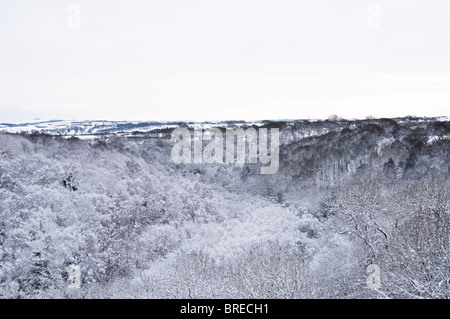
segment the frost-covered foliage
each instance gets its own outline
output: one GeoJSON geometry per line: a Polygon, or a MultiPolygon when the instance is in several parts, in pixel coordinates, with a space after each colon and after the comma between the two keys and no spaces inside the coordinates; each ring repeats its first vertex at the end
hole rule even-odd
{"type": "Polygon", "coordinates": [[[173,142],[165,138],[105,136],[91,141],[41,134],[0,134],[0,297],[5,298],[395,298],[450,298],[450,292],[450,177],[450,156],[449,123],[444,121],[385,120],[266,123],[281,128],[280,171],[274,175],[259,175],[258,164],[233,165],[229,164],[175,164],[169,159],[173,142]],[[366,285],[366,266],[377,263],[381,269],[382,288],[371,290],[366,285]],[[67,267],[74,264],[81,268],[81,289],[67,288],[67,267]]]}

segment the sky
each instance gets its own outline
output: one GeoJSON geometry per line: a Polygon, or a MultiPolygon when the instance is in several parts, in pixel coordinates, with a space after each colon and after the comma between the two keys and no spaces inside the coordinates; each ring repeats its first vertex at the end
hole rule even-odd
{"type": "Polygon", "coordinates": [[[119,0],[0,0],[0,122],[9,123],[56,119],[77,120],[193,120],[197,121],[218,120],[309,119],[327,118],[331,113],[346,118],[414,116],[450,116],[450,2],[446,0],[374,0],[322,0],[312,1],[290,0],[119,0]]]}

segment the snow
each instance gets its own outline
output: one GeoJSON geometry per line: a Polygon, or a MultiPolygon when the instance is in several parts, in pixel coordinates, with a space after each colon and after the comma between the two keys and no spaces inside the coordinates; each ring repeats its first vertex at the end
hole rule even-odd
{"type": "MultiPolygon", "coordinates": [[[[205,164],[176,165],[170,160],[171,140],[162,138],[134,139],[127,137],[136,136],[145,137],[148,130],[177,127],[177,123],[89,121],[49,121],[13,125],[1,124],[0,129],[15,132],[38,130],[56,135],[62,134],[63,138],[6,134],[0,134],[0,298],[84,297],[89,298],[377,298],[449,298],[448,255],[448,211],[450,196],[448,138],[440,141],[426,121],[403,120],[393,123],[370,121],[384,128],[374,135],[365,121],[345,123],[291,121],[284,128],[280,171],[272,176],[260,176],[258,166],[205,164]],[[380,264],[383,285],[376,293],[366,287],[367,264],[380,264]],[[68,290],[65,270],[80,266],[81,287],[68,290]],[[428,135],[428,144],[415,149],[415,140],[407,138],[414,129],[428,135]],[[395,138],[392,131],[403,125],[395,138]],[[72,135],[81,139],[74,143],[72,135]],[[344,128],[352,134],[342,134],[344,128]],[[145,133],[132,135],[137,130],[145,133]],[[92,141],[101,138],[103,143],[92,141]]],[[[191,128],[208,128],[225,124],[220,122],[188,123],[191,128]]],[[[259,121],[257,125],[271,125],[259,121]]]]}

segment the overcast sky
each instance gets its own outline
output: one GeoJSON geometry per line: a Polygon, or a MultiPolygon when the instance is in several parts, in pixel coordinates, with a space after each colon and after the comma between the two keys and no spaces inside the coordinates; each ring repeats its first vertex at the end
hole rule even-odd
{"type": "Polygon", "coordinates": [[[41,119],[175,120],[196,120],[326,118],[332,113],[347,118],[360,118],[370,115],[381,117],[412,115],[425,116],[450,115],[450,0],[391,0],[387,1],[343,0],[302,1],[298,0],[85,0],[74,1],[54,0],[0,0],[0,122],[20,122],[41,119]]]}

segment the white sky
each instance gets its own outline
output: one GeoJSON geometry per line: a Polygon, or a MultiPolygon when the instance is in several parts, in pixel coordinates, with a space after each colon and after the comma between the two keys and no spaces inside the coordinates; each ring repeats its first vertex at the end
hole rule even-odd
{"type": "Polygon", "coordinates": [[[335,114],[348,118],[370,116],[385,117],[412,115],[423,116],[450,115],[450,0],[377,0],[322,0],[312,1],[290,0],[77,0],[0,0],[0,122],[22,122],[34,119],[191,120],[322,118],[335,114]],[[73,12],[67,12],[69,4],[77,4],[81,10],[81,28],[68,28],[68,20],[73,22],[73,12]],[[382,12],[379,16],[368,8],[375,3],[382,12]],[[381,28],[374,28],[378,17],[381,28]]]}

